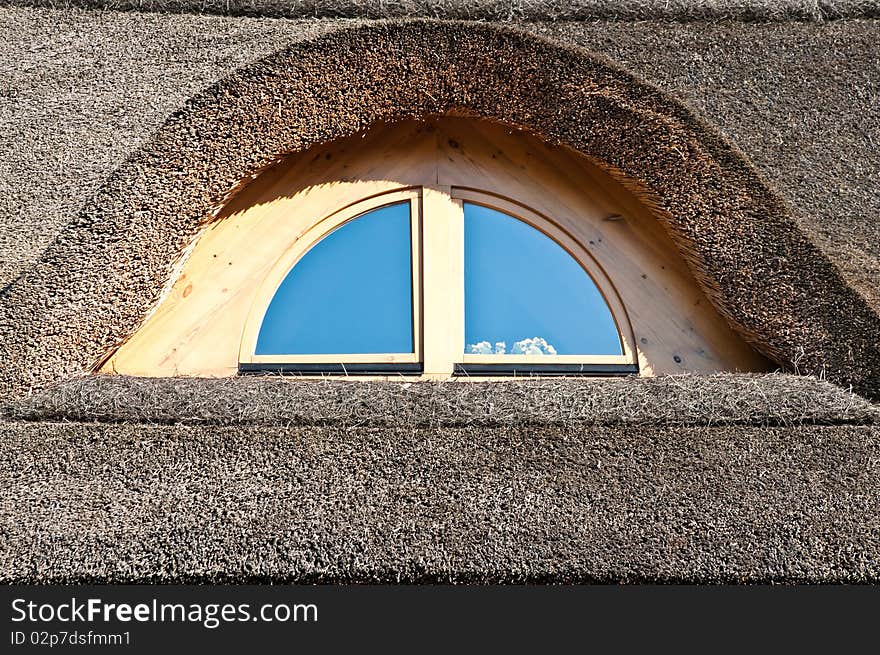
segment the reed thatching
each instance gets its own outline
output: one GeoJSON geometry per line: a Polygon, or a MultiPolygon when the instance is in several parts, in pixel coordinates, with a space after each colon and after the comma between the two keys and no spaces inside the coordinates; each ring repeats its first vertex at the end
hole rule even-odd
{"type": "Polygon", "coordinates": [[[507,29],[464,23],[412,21],[372,24],[342,29],[291,46],[234,74],[194,99],[112,175],[33,267],[9,285],[0,298],[0,356],[3,391],[19,394],[89,368],[136,328],[163,287],[174,262],[215,207],[242,180],[283,154],[356,131],[376,121],[457,111],[528,128],[552,142],[568,145],[605,165],[655,206],[710,298],[745,339],[784,366],[817,373],[869,395],[880,393],[880,318],[798,226],[787,207],[735,148],[678,102],[591,53],[507,29]]]}
{"type": "Polygon", "coordinates": [[[153,426],[122,424],[0,423],[0,583],[119,582],[642,582],[880,582],[880,430],[875,426],[710,427],[602,426],[418,428],[153,426]]]}
{"type": "Polygon", "coordinates": [[[666,21],[712,21],[729,20],[752,21],[822,21],[880,16],[880,4],[875,0],[0,0],[0,4],[28,7],[81,8],[100,10],[130,10],[160,12],[185,12],[240,16],[255,16],[297,18],[342,18],[375,19],[410,17],[440,18],[458,20],[521,21],[659,20],[666,21]]]}
{"type": "MultiPolygon", "coordinates": [[[[839,20],[820,22],[683,22],[599,20],[595,21],[515,22],[520,28],[604,54],[681,99],[729,136],[787,200],[798,220],[875,310],[880,310],[880,196],[873,191],[880,175],[880,107],[870,90],[880,85],[876,56],[880,20],[839,20]]],[[[0,197],[0,289],[31,265],[114,169],[191,96],[241,65],[272,53],[282,43],[313,37],[340,26],[335,20],[279,20],[183,14],[29,9],[12,7],[0,10],[0,124],[13,137],[4,142],[0,183],[7,189],[0,197]],[[123,75],[109,75],[107,71],[128,71],[123,75]]]]}
{"type": "Polygon", "coordinates": [[[686,375],[651,378],[532,380],[482,383],[460,382],[438,383],[339,381],[310,381],[272,376],[214,379],[186,378],[138,378],[106,375],[78,378],[4,408],[7,418],[30,421],[118,422],[163,424],[336,426],[427,427],[558,425],[749,425],[856,424],[880,423],[880,409],[854,394],[814,378],[780,374],[753,375],[721,374],[707,377],[686,375]]]}
{"type": "Polygon", "coordinates": [[[70,0],[71,5],[269,15],[386,17],[402,12],[508,21],[553,43],[512,31],[458,24],[301,21],[21,8],[44,0],[0,0],[0,203],[0,421],[0,583],[104,582],[880,582],[880,431],[876,406],[823,380],[782,375],[437,384],[314,382],[266,377],[220,380],[84,377],[13,400],[81,371],[136,327],[196,226],[245,177],[281,154],[362,129],[375,119],[456,109],[525,126],[546,137],[582,150],[635,179],[625,162],[638,166],[658,208],[680,217],[678,241],[728,317],[787,364],[877,394],[880,291],[880,200],[874,181],[880,177],[880,103],[876,103],[878,21],[832,19],[878,16],[875,2],[633,0],[629,2],[500,0],[352,2],[129,0],[70,0]],[[605,53],[685,102],[672,100],[580,47],[605,53]],[[635,133],[616,153],[601,147],[615,132],[584,128],[604,121],[635,133]],[[775,193],[737,150],[693,115],[694,108],[742,147],[776,188],[775,193]],[[521,22],[602,17],[604,22],[521,22]],[[770,23],[708,22],[732,18],[770,23]],[[813,247],[815,237],[836,266],[813,247]]]}

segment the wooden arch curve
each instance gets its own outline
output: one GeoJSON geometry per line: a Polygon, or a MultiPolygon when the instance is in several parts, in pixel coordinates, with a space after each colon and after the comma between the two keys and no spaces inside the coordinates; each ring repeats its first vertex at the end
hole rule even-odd
{"type": "MultiPolygon", "coordinates": [[[[456,353],[463,353],[463,334],[446,334],[463,322],[462,279],[446,256],[434,255],[435,249],[453,237],[444,224],[434,229],[424,218],[427,212],[449,212],[455,201],[479,202],[517,217],[545,232],[583,264],[608,302],[623,340],[624,355],[613,359],[636,364],[643,375],[734,370],[765,370],[771,365],[736,335],[704,296],[678,251],[648,207],[600,169],[572,151],[550,145],[525,132],[486,121],[462,118],[435,118],[378,125],[362,133],[291,156],[254,180],[230,203],[196,243],[173,287],[144,326],[106,362],[102,371],[139,375],[235,375],[240,365],[261,362],[254,349],[262,318],[277,286],[301,255],[331,230],[372,207],[403,199],[420,202],[424,234],[421,267],[423,277],[436,276],[442,289],[418,303],[422,317],[414,356],[388,356],[388,362],[424,362],[424,376],[434,379],[452,376],[456,353]]],[[[372,361],[369,357],[349,358],[347,362],[372,361]]]]}

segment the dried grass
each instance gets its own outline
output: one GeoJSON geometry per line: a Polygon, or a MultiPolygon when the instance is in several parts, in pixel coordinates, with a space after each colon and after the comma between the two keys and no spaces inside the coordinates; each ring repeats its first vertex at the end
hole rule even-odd
{"type": "Polygon", "coordinates": [[[880,16],[880,4],[873,0],[543,0],[59,0],[0,0],[0,5],[61,8],[80,8],[104,10],[128,10],[176,13],[201,13],[227,15],[297,18],[354,18],[371,19],[413,17],[505,21],[523,20],[548,21],[624,20],[707,21],[730,20],[757,21],[823,21],[844,18],[866,18],[880,16]]]}
{"type": "MultiPolygon", "coordinates": [[[[13,48],[9,71],[64,68],[58,80],[92,79],[84,113],[56,108],[58,97],[70,103],[71,93],[44,80],[21,88],[23,102],[7,103],[15,134],[24,134],[13,157],[12,193],[5,198],[10,209],[4,230],[14,235],[71,220],[0,296],[0,394],[20,395],[82,372],[133,333],[153,305],[179,257],[223,194],[284,152],[300,152],[314,143],[349,136],[355,129],[392,116],[425,116],[466,109],[481,117],[519,126],[620,169],[620,175],[654,192],[676,222],[668,227],[724,317],[779,364],[827,374],[833,381],[880,400],[879,318],[794,222],[788,209],[733,147],[678,103],[581,50],[495,27],[434,22],[355,25],[306,38],[291,21],[263,21],[256,28],[248,21],[46,12],[73,39],[34,59],[30,41],[53,42],[57,24],[13,48]],[[231,75],[194,98],[149,139],[147,130],[131,141],[145,143],[113,172],[105,162],[91,170],[103,184],[82,207],[57,205],[59,172],[45,165],[58,151],[79,160],[105,151],[109,134],[71,150],[69,129],[60,140],[52,124],[86,126],[76,132],[95,136],[94,106],[100,98],[108,110],[98,122],[114,123],[119,105],[130,120],[139,112],[120,98],[156,96],[152,79],[138,90],[125,85],[142,77],[144,61],[178,61],[232,41],[257,59],[267,52],[267,42],[249,47],[250,36],[281,25],[299,35],[291,41],[273,30],[271,38],[292,45],[231,75]],[[53,107],[53,121],[36,120],[27,105],[53,107]],[[134,47],[130,62],[110,56],[121,42],[134,47]],[[682,143],[699,144],[700,155],[681,161],[682,143]],[[139,32],[151,34],[147,42],[165,39],[165,49],[146,50],[139,32]],[[352,89],[356,102],[337,103],[339,88],[352,89]],[[199,41],[202,32],[222,31],[220,41],[199,41]],[[608,93],[585,93],[586,82],[602,84],[608,93]],[[132,74],[107,78],[106,70],[125,70],[136,64],[132,74]],[[22,180],[43,179],[46,185],[21,188],[22,180]]],[[[656,23],[638,37],[619,33],[614,38],[646,54],[646,77],[658,66],[687,71],[682,76],[701,89],[717,89],[717,79],[749,80],[727,109],[740,115],[754,94],[751,79],[761,79],[782,121],[806,115],[803,133],[793,135],[760,114],[755,129],[739,136],[744,144],[764,143],[766,130],[785,135],[797,165],[825,172],[818,179],[795,166],[783,179],[804,181],[791,192],[798,203],[808,187],[839,220],[817,211],[815,221],[833,227],[842,249],[855,251],[871,241],[871,208],[870,131],[847,129],[828,139],[819,130],[820,158],[804,159],[803,142],[821,126],[843,124],[834,117],[858,114],[869,127],[873,108],[860,80],[873,68],[875,26],[840,24],[837,35],[799,32],[787,25],[769,31],[733,26],[728,35],[702,36],[702,24],[683,36],[677,28],[652,36],[656,23]],[[697,59],[724,62],[716,74],[693,78],[697,59]],[[839,170],[826,157],[829,142],[848,152],[839,170]],[[808,63],[793,70],[778,61],[785,51],[808,63]],[[814,113],[816,88],[836,101],[814,113]],[[754,66],[776,68],[773,77],[757,75],[754,66]],[[750,60],[745,68],[726,68],[728,60],[750,60]],[[681,50],[687,56],[670,65],[667,54],[681,50]],[[848,90],[864,98],[854,105],[842,95],[848,90]],[[751,56],[756,47],[773,66],[751,56]],[[859,45],[846,50],[840,45],[855,38],[859,45]],[[817,88],[797,82],[815,77],[817,88]],[[772,46],[758,47],[769,34],[772,46]]],[[[614,27],[604,25],[578,38],[588,46],[614,27]]],[[[67,183],[75,186],[82,170],[66,166],[67,183]]],[[[33,21],[14,24],[11,34],[36,29],[33,21]]],[[[308,21],[303,30],[336,23],[308,21]]],[[[871,266],[866,266],[863,286],[871,284],[871,266]]],[[[11,239],[15,249],[29,239],[11,239]]]]}
{"type": "Polygon", "coordinates": [[[291,377],[255,376],[220,379],[186,378],[142,378],[103,375],[78,378],[22,400],[6,409],[9,418],[32,421],[123,422],[167,424],[175,423],[223,425],[492,426],[590,424],[594,425],[644,424],[651,425],[772,425],[880,423],[880,409],[858,396],[819,379],[782,374],[719,374],[711,376],[684,375],[646,378],[531,380],[483,383],[375,382],[335,380],[299,380],[291,377]]]}
{"type": "Polygon", "coordinates": [[[0,584],[207,583],[673,583],[879,583],[880,577],[880,428],[875,426],[709,427],[602,426],[465,428],[237,427],[0,422],[0,584]]]}

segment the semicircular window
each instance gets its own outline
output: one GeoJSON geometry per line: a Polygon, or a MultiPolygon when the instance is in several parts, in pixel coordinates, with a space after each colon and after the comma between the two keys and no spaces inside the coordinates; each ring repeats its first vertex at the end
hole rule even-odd
{"type": "Polygon", "coordinates": [[[255,349],[255,355],[300,355],[414,353],[411,221],[409,201],[376,208],[345,223],[324,237],[302,256],[281,282],[263,318],[255,349]]]}
{"type": "Polygon", "coordinates": [[[464,203],[465,301],[465,354],[472,356],[510,356],[623,355],[622,341],[611,310],[591,277],[576,259],[554,240],[525,222],[494,209],[471,203],[464,203]]]}
{"type": "Polygon", "coordinates": [[[638,370],[622,341],[617,319],[584,262],[562,246],[568,236],[552,238],[554,226],[541,230],[537,214],[532,222],[467,199],[448,195],[445,205],[432,196],[425,202],[423,189],[394,191],[399,201],[366,199],[364,210],[358,205],[330,219],[337,227],[315,240],[293,263],[277,264],[280,280],[264,298],[270,298],[258,324],[242,340],[250,344],[238,366],[241,372],[413,374],[437,375],[628,374],[638,370]]]}

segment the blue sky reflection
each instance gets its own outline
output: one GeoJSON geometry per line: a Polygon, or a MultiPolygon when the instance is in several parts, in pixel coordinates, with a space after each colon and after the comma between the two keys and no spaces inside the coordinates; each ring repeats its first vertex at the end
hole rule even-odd
{"type": "Polygon", "coordinates": [[[403,202],[379,208],[346,223],[325,237],[307,252],[291,270],[278,289],[265,315],[258,338],[256,355],[291,354],[413,353],[410,204],[403,202]]]}
{"type": "Polygon", "coordinates": [[[466,352],[480,354],[621,355],[622,348],[615,322],[605,301],[592,279],[575,259],[553,240],[529,225],[498,211],[465,202],[465,333],[466,352]]]}

